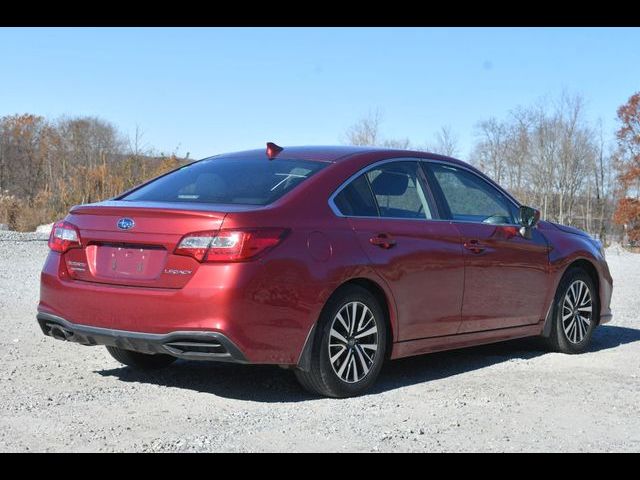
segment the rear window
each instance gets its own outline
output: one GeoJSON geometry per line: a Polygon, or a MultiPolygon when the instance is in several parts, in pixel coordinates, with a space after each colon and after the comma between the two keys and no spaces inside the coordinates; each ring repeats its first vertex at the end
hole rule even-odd
{"type": "Polygon", "coordinates": [[[119,200],[132,201],[179,202],[190,203],[212,203],[258,205],[270,204],[297,186],[326,165],[325,163],[308,161],[279,159],[269,160],[264,158],[256,159],[216,158],[193,163],[158,179],[124,196],[119,200]]]}

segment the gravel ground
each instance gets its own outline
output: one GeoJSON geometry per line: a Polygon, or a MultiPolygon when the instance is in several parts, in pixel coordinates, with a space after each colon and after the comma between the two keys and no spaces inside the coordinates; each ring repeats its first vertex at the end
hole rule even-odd
{"type": "Polygon", "coordinates": [[[339,400],[310,397],[299,388],[292,373],[276,367],[224,365],[179,361],[164,371],[145,375],[120,366],[102,347],[83,347],[44,337],[35,322],[40,268],[48,251],[41,235],[0,232],[0,321],[5,333],[0,339],[0,451],[600,451],[640,451],[640,256],[610,249],[607,255],[614,279],[613,322],[596,330],[591,350],[583,355],[571,356],[540,351],[535,341],[523,340],[401,360],[387,363],[373,392],[358,398],[339,400]]]}

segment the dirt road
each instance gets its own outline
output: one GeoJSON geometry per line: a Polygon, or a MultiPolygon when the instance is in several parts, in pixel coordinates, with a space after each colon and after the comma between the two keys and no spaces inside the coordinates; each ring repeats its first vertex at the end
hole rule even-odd
{"type": "Polygon", "coordinates": [[[612,250],[607,253],[614,280],[613,323],[597,329],[590,352],[575,357],[540,351],[535,341],[517,341],[396,361],[386,365],[374,391],[370,395],[343,400],[313,398],[300,389],[291,372],[275,367],[239,366],[178,361],[165,371],[142,375],[120,365],[101,347],[82,347],[43,337],[35,321],[40,269],[48,250],[44,241],[21,241],[28,237],[4,234],[0,238],[0,389],[0,451],[456,451],[640,451],[640,256],[612,250]]]}

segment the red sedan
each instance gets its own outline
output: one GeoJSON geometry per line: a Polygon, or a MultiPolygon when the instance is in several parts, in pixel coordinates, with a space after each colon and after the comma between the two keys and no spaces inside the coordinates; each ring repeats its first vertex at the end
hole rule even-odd
{"type": "Polygon", "coordinates": [[[543,336],[553,350],[576,354],[587,349],[595,327],[610,320],[612,281],[600,243],[578,229],[539,220],[539,211],[525,206],[476,169],[458,160],[422,152],[350,147],[280,147],[268,143],[268,148],[207,158],[168,173],[108,201],[74,207],[63,221],[55,223],[49,243],[51,249],[43,269],[37,318],[45,335],[85,345],[105,345],[116,360],[135,368],[158,368],[171,364],[176,358],[259,364],[276,364],[292,368],[302,385],[313,392],[338,398],[359,394],[374,383],[385,360],[529,336],[543,336]]]}

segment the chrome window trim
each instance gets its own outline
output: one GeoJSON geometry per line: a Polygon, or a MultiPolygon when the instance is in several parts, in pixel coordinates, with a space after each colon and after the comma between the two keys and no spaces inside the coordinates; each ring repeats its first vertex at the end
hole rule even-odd
{"type": "Polygon", "coordinates": [[[441,164],[455,168],[459,168],[472,174],[499,191],[506,199],[519,209],[520,205],[511,195],[494,182],[484,178],[465,166],[442,160],[418,157],[397,157],[395,158],[381,160],[365,166],[349,177],[331,194],[328,200],[328,205],[336,217],[344,218],[371,219],[398,220],[431,221],[455,223],[463,223],[478,224],[500,226],[509,226],[518,227],[522,226],[518,224],[492,224],[463,220],[435,218],[416,218],[394,217],[368,216],[345,215],[340,212],[335,203],[334,198],[355,179],[372,169],[385,164],[394,162],[405,161],[425,162],[441,164]]]}

